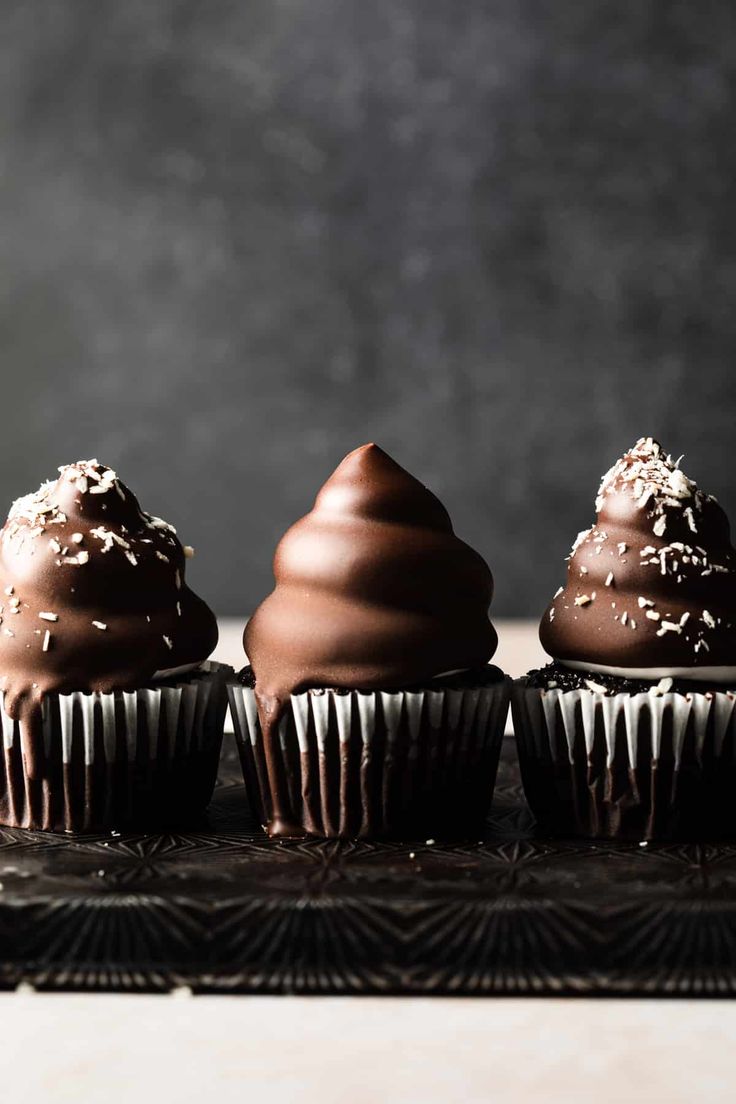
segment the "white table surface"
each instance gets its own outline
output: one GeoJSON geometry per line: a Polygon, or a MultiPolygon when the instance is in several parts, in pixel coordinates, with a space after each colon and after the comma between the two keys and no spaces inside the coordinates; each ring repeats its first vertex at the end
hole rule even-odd
{"type": "MultiPolygon", "coordinates": [[[[719,1102],[736,1100],[736,1003],[721,1001],[601,999],[237,997],[54,995],[21,992],[0,995],[0,1074],[4,1098],[14,1104],[87,1101],[91,1104],[191,1104],[246,1104],[252,1095],[266,1104],[374,1104],[385,1101],[406,1104],[473,1104],[487,1101],[536,1102],[719,1102]]],[[[500,621],[497,663],[514,675],[543,660],[533,624],[500,621]]],[[[225,620],[216,657],[239,665],[242,621],[225,620]]]]}

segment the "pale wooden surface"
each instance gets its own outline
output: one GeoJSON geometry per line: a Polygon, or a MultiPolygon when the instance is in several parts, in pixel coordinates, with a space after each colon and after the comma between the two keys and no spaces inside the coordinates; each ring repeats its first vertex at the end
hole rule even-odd
{"type": "MultiPolygon", "coordinates": [[[[560,999],[162,997],[22,994],[0,995],[2,1038],[0,1069],[5,1097],[14,1104],[79,1104],[80,1100],[110,1104],[203,1104],[243,1104],[253,1098],[269,1104],[415,1104],[478,1104],[491,1100],[527,1104],[615,1104],[620,1101],[670,1104],[733,1101],[736,1075],[733,1041],[736,1030],[736,1005],[728,1002],[560,999]]],[[[543,660],[533,623],[497,622],[500,644],[496,662],[515,675],[543,660]]],[[[218,657],[240,666],[242,619],[224,620],[218,657]]]]}
{"type": "Polygon", "coordinates": [[[520,1104],[607,1104],[620,1101],[717,1104],[734,1100],[736,1005],[720,1002],[603,1000],[226,997],[48,996],[1,995],[3,1096],[12,1104],[248,1104],[252,1101],[264,1104],[482,1104],[492,1101],[520,1104]]]}

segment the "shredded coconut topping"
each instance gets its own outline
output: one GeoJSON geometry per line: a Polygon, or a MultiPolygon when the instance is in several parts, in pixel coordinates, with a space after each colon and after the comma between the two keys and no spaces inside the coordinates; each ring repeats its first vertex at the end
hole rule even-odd
{"type": "MultiPolygon", "coordinates": [[[[596,510],[599,514],[604,507],[606,498],[611,492],[629,489],[639,509],[647,509],[649,517],[653,519],[653,532],[655,536],[663,536],[667,526],[667,510],[682,510],[692,531],[697,532],[697,516],[710,497],[700,490],[679,468],[679,459],[676,463],[652,437],[639,439],[631,450],[622,457],[604,476],[601,482],[596,500],[596,510]]],[[[648,550],[642,550],[642,555],[646,555],[648,550]]]]}

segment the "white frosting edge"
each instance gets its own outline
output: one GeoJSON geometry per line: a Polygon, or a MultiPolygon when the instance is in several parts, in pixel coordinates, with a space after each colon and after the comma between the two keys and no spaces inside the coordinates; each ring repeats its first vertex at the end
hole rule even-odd
{"type": "Polygon", "coordinates": [[[624,678],[657,681],[663,678],[683,679],[696,682],[721,683],[736,683],[736,666],[668,667],[642,667],[636,668],[618,667],[592,663],[567,660],[554,660],[561,665],[574,670],[608,675],[624,678]]]}

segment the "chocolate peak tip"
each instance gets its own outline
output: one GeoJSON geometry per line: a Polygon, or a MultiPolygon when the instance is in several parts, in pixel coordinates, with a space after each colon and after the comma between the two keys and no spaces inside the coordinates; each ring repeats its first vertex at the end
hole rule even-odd
{"type": "Polygon", "coordinates": [[[661,506],[674,507],[683,504],[688,500],[694,500],[694,505],[700,507],[701,501],[708,497],[699,492],[696,485],[679,467],[682,456],[675,462],[654,437],[641,437],[609,470],[603,477],[596,500],[596,510],[599,514],[604,507],[606,498],[613,493],[627,492],[642,507],[650,501],[661,506]]]}
{"type": "Polygon", "coordinates": [[[368,443],[348,453],[321,489],[315,501],[314,512],[366,518],[388,522],[393,521],[452,532],[452,525],[448,513],[434,494],[375,443],[368,443]]]}
{"type": "Polygon", "coordinates": [[[132,526],[141,521],[142,515],[136,498],[122,482],[115,471],[96,459],[81,460],[58,467],[59,476],[55,483],[44,485],[37,494],[46,493],[47,500],[70,517],[76,516],[132,526]]]}
{"type": "Polygon", "coordinates": [[[366,477],[373,471],[384,469],[393,469],[408,474],[386,451],[372,441],[350,451],[343,459],[335,470],[331,478],[335,478],[338,474],[353,471],[357,473],[364,473],[366,477]]]}

